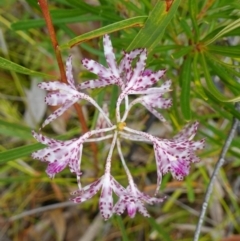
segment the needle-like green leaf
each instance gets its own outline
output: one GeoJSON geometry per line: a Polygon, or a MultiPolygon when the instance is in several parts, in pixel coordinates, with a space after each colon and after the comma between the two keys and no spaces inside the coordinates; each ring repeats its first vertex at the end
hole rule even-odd
{"type": "Polygon", "coordinates": [[[109,33],[121,30],[126,28],[133,27],[142,27],[147,18],[147,16],[138,16],[140,17],[135,17],[125,20],[120,21],[103,27],[87,33],[83,34],[72,39],[66,43],[60,46],[60,49],[64,49],[71,48],[76,45],[80,44],[80,43],[109,33]]]}
{"type": "Polygon", "coordinates": [[[180,77],[181,87],[181,108],[183,116],[186,121],[190,121],[191,119],[190,95],[191,75],[191,63],[192,59],[190,56],[186,56],[182,67],[182,71],[180,77]]]}
{"type": "Polygon", "coordinates": [[[22,66],[15,63],[7,59],[0,57],[0,68],[6,69],[11,71],[21,73],[26,75],[37,76],[44,77],[50,79],[56,79],[56,77],[51,75],[46,74],[41,72],[34,71],[22,66]]]}

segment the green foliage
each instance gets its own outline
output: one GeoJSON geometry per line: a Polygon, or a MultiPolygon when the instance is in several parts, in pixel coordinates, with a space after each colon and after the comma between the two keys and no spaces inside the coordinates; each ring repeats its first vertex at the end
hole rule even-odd
{"type": "MultiPolygon", "coordinates": [[[[240,100],[239,66],[240,58],[240,21],[239,17],[240,4],[239,0],[180,1],[174,0],[169,10],[167,10],[167,1],[134,1],[116,0],[110,1],[100,0],[98,5],[94,6],[78,0],[49,1],[51,14],[59,42],[62,55],[64,60],[71,52],[74,58],[75,79],[80,82],[89,74],[79,65],[81,58],[88,57],[102,60],[101,36],[110,33],[116,53],[137,48],[147,48],[149,55],[147,64],[150,69],[167,69],[165,79],[172,79],[172,96],[174,105],[171,110],[162,112],[173,128],[172,132],[167,130],[162,138],[171,136],[186,123],[192,120],[200,120],[200,136],[206,138],[206,149],[200,154],[201,162],[192,168],[190,176],[182,182],[172,181],[169,185],[170,176],[164,176],[161,190],[170,196],[161,207],[150,207],[153,218],[145,220],[138,216],[133,221],[126,217],[117,217],[111,220],[110,226],[105,226],[106,236],[99,235],[95,240],[105,240],[107,235],[112,236],[107,240],[135,240],[137,236],[147,241],[154,236],[156,240],[192,240],[194,229],[196,225],[201,204],[209,180],[209,176],[218,158],[234,117],[240,119],[240,114],[233,105],[240,100]]],[[[5,220],[25,210],[37,208],[48,202],[61,202],[69,199],[69,194],[75,184],[70,173],[64,172],[51,182],[44,175],[45,164],[31,159],[30,154],[43,146],[33,140],[24,115],[28,107],[25,90],[29,88],[33,76],[38,76],[45,80],[55,80],[59,75],[54,54],[40,9],[35,0],[21,1],[10,1],[4,0],[0,5],[0,98],[4,98],[6,105],[0,105],[0,161],[1,215],[5,220]],[[16,108],[19,110],[20,119],[12,110],[16,108]]],[[[226,158],[226,164],[219,175],[219,180],[215,187],[214,196],[206,224],[208,232],[199,240],[220,240],[223,236],[222,230],[230,229],[236,233],[240,231],[238,220],[240,212],[239,203],[233,187],[237,182],[240,154],[239,149],[240,139],[237,135],[231,145],[226,158]],[[212,214],[218,211],[219,220],[212,214]]],[[[155,166],[153,154],[148,145],[134,146],[131,142],[124,146],[124,151],[127,156],[132,148],[138,159],[144,152],[144,162],[132,162],[131,167],[135,177],[142,183],[155,183],[155,166]],[[139,155],[136,149],[141,151],[139,155]]],[[[86,177],[82,180],[87,183],[96,177],[92,174],[93,166],[97,166],[95,174],[100,173],[106,156],[106,148],[102,145],[98,145],[98,164],[94,163],[92,151],[83,153],[85,162],[86,177]]],[[[119,89],[115,86],[99,92],[90,92],[100,105],[106,100],[110,102],[110,116],[114,116],[116,98],[119,89]]],[[[26,226],[33,226],[39,221],[37,216],[24,220],[24,225],[17,221],[8,229],[7,234],[13,240],[21,239],[27,230],[26,226]]],[[[80,129],[71,131],[72,127],[79,124],[74,115],[70,113],[74,118],[64,117],[61,123],[54,124],[55,136],[65,133],[67,137],[74,137],[80,129]]],[[[83,231],[75,231],[79,237],[87,229],[97,210],[96,199],[94,203],[81,205],[81,215],[75,215],[73,219],[80,223],[83,215],[86,225],[83,231]]],[[[136,110],[128,120],[129,124],[142,128],[147,128],[148,113],[143,113],[136,110]]],[[[99,113],[87,109],[88,126],[94,127],[99,113]]],[[[122,182],[126,181],[116,156],[114,171],[122,182]]],[[[52,233],[56,233],[53,227],[50,240],[65,240],[52,233]]],[[[165,125],[155,126],[149,128],[154,132],[160,128],[166,130],[165,125]]]]}

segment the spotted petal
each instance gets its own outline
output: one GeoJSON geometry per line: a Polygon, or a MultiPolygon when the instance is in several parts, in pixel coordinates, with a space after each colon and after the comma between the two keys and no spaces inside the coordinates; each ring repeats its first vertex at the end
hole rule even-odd
{"type": "Polygon", "coordinates": [[[98,105],[87,95],[83,93],[79,92],[73,87],[64,83],[58,82],[59,81],[55,81],[53,82],[43,82],[38,85],[41,89],[47,90],[52,92],[48,93],[45,99],[45,102],[49,105],[55,106],[58,105],[62,105],[47,118],[42,125],[42,128],[60,116],[69,108],[80,99],[84,99],[90,102],[96,106],[98,109],[98,105]]]}
{"type": "Polygon", "coordinates": [[[118,78],[119,78],[119,73],[117,67],[116,59],[115,58],[115,53],[114,55],[112,44],[109,35],[104,35],[103,40],[104,52],[107,63],[109,68],[114,75],[115,76],[118,78]]]}
{"type": "Polygon", "coordinates": [[[169,140],[156,138],[152,136],[150,139],[152,140],[154,147],[156,162],[157,166],[158,180],[158,185],[157,192],[160,184],[159,182],[164,174],[171,171],[172,176],[178,180],[182,180],[184,176],[189,175],[190,164],[199,161],[199,158],[196,156],[195,151],[204,148],[204,139],[197,141],[190,141],[184,137],[188,137],[193,131],[188,131],[191,129],[185,128],[186,134],[182,131],[180,136],[182,140],[176,139],[169,140]]]}
{"type": "Polygon", "coordinates": [[[144,205],[144,202],[151,204],[163,202],[164,199],[160,198],[153,198],[145,194],[140,192],[137,188],[136,185],[129,185],[124,192],[120,197],[118,201],[115,205],[113,209],[113,213],[120,215],[124,212],[125,208],[127,211],[128,215],[132,218],[134,217],[137,211],[139,211],[142,215],[146,217],[150,217],[150,216],[147,210],[144,205]]]}
{"type": "Polygon", "coordinates": [[[66,62],[66,74],[67,80],[70,86],[75,89],[75,82],[73,77],[73,73],[71,72],[73,72],[72,67],[72,58],[73,57],[69,56],[66,62]]]}
{"type": "Polygon", "coordinates": [[[199,124],[199,122],[195,121],[194,123],[187,125],[176,135],[175,135],[173,139],[176,141],[191,140],[196,134],[199,124]]]}
{"type": "Polygon", "coordinates": [[[48,146],[31,154],[34,159],[38,159],[45,162],[48,162],[48,166],[46,171],[50,178],[53,178],[56,174],[60,172],[68,165],[71,172],[76,174],[78,181],[80,180],[80,176],[81,174],[80,169],[80,165],[82,153],[82,144],[84,140],[83,138],[68,140],[70,141],[60,141],[52,139],[37,133],[33,131],[33,135],[35,139],[43,144],[48,145],[48,146]]]}
{"type": "Polygon", "coordinates": [[[81,203],[93,197],[100,189],[102,185],[102,177],[91,184],[88,185],[83,188],[83,189],[73,192],[72,195],[77,195],[76,197],[69,199],[71,200],[75,203],[81,203]]]}
{"type": "Polygon", "coordinates": [[[112,187],[111,178],[109,173],[106,173],[103,179],[102,190],[99,201],[99,206],[100,212],[102,216],[105,220],[109,219],[112,215],[113,202],[112,193],[112,187]]]}

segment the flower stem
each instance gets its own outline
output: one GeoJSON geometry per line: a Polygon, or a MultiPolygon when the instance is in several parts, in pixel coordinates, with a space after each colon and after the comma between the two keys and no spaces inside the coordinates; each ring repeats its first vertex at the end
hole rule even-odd
{"type": "Polygon", "coordinates": [[[119,132],[115,131],[112,142],[110,148],[107,158],[105,168],[105,173],[110,173],[111,165],[112,156],[114,147],[115,147],[116,142],[118,133],[119,132]]]}
{"type": "MultiPolygon", "coordinates": [[[[233,121],[232,127],[229,133],[227,140],[226,140],[221,153],[218,161],[215,167],[210,180],[205,196],[197,226],[195,232],[194,238],[193,241],[198,241],[199,239],[200,234],[202,225],[204,221],[205,214],[208,206],[209,201],[213,188],[214,182],[221,167],[224,163],[225,160],[224,159],[227,152],[230,146],[235,134],[237,128],[239,124],[239,120],[236,118],[234,118],[233,121]]],[[[236,108],[239,112],[240,110],[240,103],[236,103],[236,108]]]]}

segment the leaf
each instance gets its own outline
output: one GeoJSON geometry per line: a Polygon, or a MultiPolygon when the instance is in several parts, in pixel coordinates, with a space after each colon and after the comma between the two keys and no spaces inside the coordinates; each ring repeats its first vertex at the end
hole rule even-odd
{"type": "Polygon", "coordinates": [[[32,139],[31,130],[31,129],[25,126],[14,123],[13,123],[0,119],[0,134],[4,135],[5,136],[18,137],[24,140],[27,140],[32,139]]]}
{"type": "Polygon", "coordinates": [[[240,50],[239,46],[222,46],[210,45],[205,48],[209,51],[208,52],[214,53],[219,55],[231,57],[235,58],[239,58],[240,56],[240,50]]]}
{"type": "Polygon", "coordinates": [[[233,87],[236,91],[237,92],[238,90],[238,94],[240,91],[240,83],[239,83],[235,80],[232,77],[225,69],[225,68],[221,66],[216,63],[215,62],[210,56],[211,55],[207,55],[206,57],[207,63],[212,69],[220,78],[228,87],[233,87]],[[211,58],[208,58],[209,57],[211,58]]]}
{"type": "Polygon", "coordinates": [[[0,153],[0,164],[3,164],[9,161],[24,157],[30,155],[31,153],[44,147],[44,145],[37,143],[38,144],[33,144],[25,146],[19,147],[9,150],[5,151],[0,153]]]}
{"type": "Polygon", "coordinates": [[[144,26],[135,37],[129,46],[128,45],[127,51],[129,51],[138,48],[147,48],[149,52],[153,51],[153,50],[159,43],[159,42],[163,35],[165,28],[167,27],[171,20],[174,16],[177,10],[180,3],[180,0],[175,0],[172,4],[169,11],[166,11],[166,2],[164,1],[158,1],[152,11],[149,15],[144,25],[144,26]]]}
{"type": "Polygon", "coordinates": [[[191,116],[190,97],[191,76],[191,63],[192,59],[190,56],[186,56],[186,58],[184,61],[181,74],[180,76],[181,88],[181,94],[180,99],[181,109],[184,117],[186,121],[187,121],[191,120],[191,116]]]}
{"type": "Polygon", "coordinates": [[[201,53],[200,56],[200,60],[204,74],[206,82],[208,89],[211,93],[218,101],[223,102],[236,102],[240,101],[240,96],[238,96],[234,98],[229,99],[224,96],[224,95],[220,93],[214,84],[210,75],[208,67],[206,63],[205,57],[203,53],[201,53]]]}
{"type": "Polygon", "coordinates": [[[147,219],[147,220],[152,228],[157,231],[160,237],[164,239],[161,240],[168,241],[172,241],[171,237],[169,235],[166,231],[164,227],[158,223],[157,224],[156,220],[151,217],[147,219]]]}
{"type": "Polygon", "coordinates": [[[138,16],[140,17],[135,17],[125,20],[120,21],[103,27],[93,31],[83,34],[72,39],[66,43],[60,46],[60,48],[61,50],[69,48],[71,48],[76,45],[80,44],[80,43],[109,33],[121,30],[126,28],[138,26],[139,27],[143,26],[144,23],[147,18],[146,16],[138,16]]]}
{"type": "Polygon", "coordinates": [[[188,54],[193,48],[192,46],[181,46],[180,50],[178,50],[170,56],[174,59],[177,59],[183,56],[188,54]]]}
{"type": "Polygon", "coordinates": [[[240,20],[238,17],[238,19],[229,24],[225,27],[212,38],[204,43],[206,44],[204,45],[208,45],[215,41],[219,38],[223,36],[229,32],[235,29],[240,27],[240,20]]]}
{"type": "Polygon", "coordinates": [[[11,61],[4,58],[0,57],[0,68],[6,69],[11,71],[20,73],[28,75],[37,76],[46,77],[44,78],[52,79],[56,79],[56,77],[54,76],[39,72],[35,71],[29,69],[19,65],[11,61]]]}
{"type": "Polygon", "coordinates": [[[194,35],[193,35],[195,42],[198,42],[199,38],[199,30],[197,22],[197,17],[198,11],[197,9],[198,5],[197,1],[193,0],[189,0],[189,6],[190,16],[192,23],[194,31],[194,35]]]}
{"type": "MultiPolygon", "coordinates": [[[[220,115],[224,116],[227,120],[227,115],[230,113],[237,118],[240,119],[240,114],[234,107],[232,103],[222,103],[222,106],[225,110],[225,112],[220,115]],[[226,116],[224,115],[225,113],[226,115],[226,116]]],[[[215,103],[216,103],[216,108],[215,108],[217,112],[221,112],[218,108],[220,107],[219,105],[219,101],[212,93],[209,89],[210,88],[204,88],[204,90],[208,98],[215,103]]]]}
{"type": "Polygon", "coordinates": [[[208,99],[208,98],[205,93],[202,86],[200,79],[199,71],[197,67],[198,58],[199,54],[197,53],[195,53],[193,61],[193,72],[194,80],[196,88],[195,90],[206,102],[208,99]]]}
{"type": "Polygon", "coordinates": [[[116,219],[118,224],[118,228],[119,227],[121,231],[122,239],[124,241],[129,241],[127,234],[125,225],[124,224],[121,216],[116,215],[116,219]]]}
{"type": "MultiPolygon", "coordinates": [[[[105,19],[99,16],[83,15],[79,15],[81,16],[71,17],[57,18],[53,18],[53,24],[56,25],[74,23],[79,22],[98,21],[104,20],[105,19]]],[[[35,28],[45,26],[46,24],[44,19],[35,19],[33,20],[27,20],[19,21],[15,23],[12,24],[11,27],[14,30],[26,30],[31,28],[35,28]]]]}
{"type": "Polygon", "coordinates": [[[69,2],[71,5],[84,11],[87,13],[92,13],[93,15],[100,16],[111,22],[118,21],[122,19],[122,17],[118,16],[114,11],[113,6],[110,5],[111,2],[108,2],[108,4],[104,4],[99,6],[95,6],[88,4],[83,1],[75,0],[68,0],[68,4],[69,2]]]}
{"type": "Polygon", "coordinates": [[[189,39],[193,39],[193,34],[191,29],[189,25],[186,21],[186,19],[182,18],[180,18],[179,23],[184,31],[184,32],[189,39]]]}
{"type": "MultiPolygon", "coordinates": [[[[218,28],[209,33],[207,36],[206,35],[202,41],[203,42],[205,42],[209,40],[218,34],[224,27],[218,27],[218,28]]],[[[224,34],[222,37],[229,36],[239,36],[240,34],[240,29],[238,28],[239,29],[234,29],[224,34]]]]}
{"type": "Polygon", "coordinates": [[[186,182],[187,194],[189,202],[193,203],[195,200],[195,195],[193,187],[193,181],[192,181],[190,176],[186,176],[186,180],[185,178],[186,182]]]}

